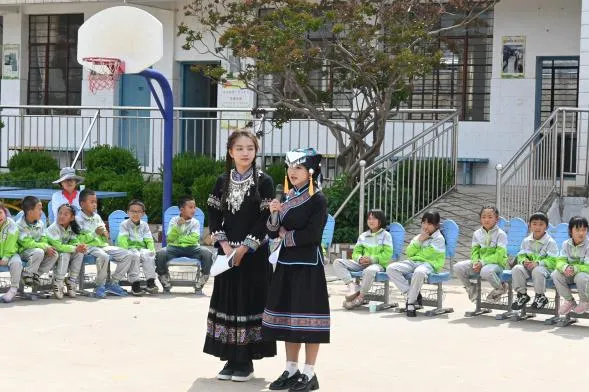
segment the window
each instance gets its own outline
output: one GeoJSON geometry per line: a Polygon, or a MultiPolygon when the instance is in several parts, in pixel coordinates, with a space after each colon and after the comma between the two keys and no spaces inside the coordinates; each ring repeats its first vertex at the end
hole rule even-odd
{"type": "MultiPolygon", "coordinates": [[[[84,21],[84,14],[64,14],[60,15],[29,15],[29,67],[28,90],[28,105],[81,105],[81,91],[83,68],[77,61],[77,35],[78,29],[84,21]]],[[[32,110],[32,113],[47,114],[45,110],[32,110]]],[[[65,111],[69,114],[79,114],[78,110],[65,111]]]]}
{"type": "MultiPolygon", "coordinates": [[[[476,25],[466,28],[458,28],[441,37],[438,44],[443,53],[442,64],[429,75],[412,81],[413,90],[407,106],[411,108],[458,108],[461,121],[489,121],[490,113],[490,87],[492,71],[493,12],[489,12],[484,15],[476,25]]],[[[442,20],[442,27],[450,26],[456,22],[450,18],[446,18],[442,20]]],[[[421,120],[428,117],[424,115],[420,115],[421,120]]]]}

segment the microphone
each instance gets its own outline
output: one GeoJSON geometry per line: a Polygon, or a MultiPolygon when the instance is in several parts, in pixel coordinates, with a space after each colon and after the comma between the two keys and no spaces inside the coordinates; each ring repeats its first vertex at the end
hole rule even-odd
{"type": "MultiPolygon", "coordinates": [[[[280,201],[283,197],[284,189],[282,184],[280,184],[276,186],[276,191],[275,198],[280,201]]],[[[271,224],[275,226],[277,226],[279,222],[279,211],[274,211],[276,212],[272,212],[271,219],[271,224]]]]}

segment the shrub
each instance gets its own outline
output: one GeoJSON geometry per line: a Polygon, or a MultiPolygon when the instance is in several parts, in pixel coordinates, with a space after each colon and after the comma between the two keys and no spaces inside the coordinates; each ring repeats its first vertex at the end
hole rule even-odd
{"type": "MultiPolygon", "coordinates": [[[[333,243],[355,243],[358,237],[358,219],[359,199],[357,193],[348,203],[344,210],[340,214],[336,220],[333,243]]],[[[330,187],[324,189],[324,193],[327,199],[328,205],[328,212],[333,215],[349,195],[353,188],[350,184],[349,177],[345,174],[335,179],[330,187]]]]}
{"type": "Polygon", "coordinates": [[[105,170],[113,172],[117,175],[122,175],[130,173],[141,174],[140,163],[131,152],[123,148],[105,145],[101,145],[93,148],[86,152],[84,158],[84,162],[89,173],[93,172],[105,170]]]}
{"type": "Polygon", "coordinates": [[[191,194],[194,181],[201,176],[217,176],[223,173],[225,165],[225,161],[218,161],[208,157],[196,155],[192,153],[183,153],[174,157],[172,166],[173,174],[173,182],[182,185],[186,194],[191,194]]]}
{"type": "Polygon", "coordinates": [[[141,174],[132,172],[122,175],[117,175],[114,171],[108,170],[104,170],[97,172],[88,172],[86,176],[85,186],[90,189],[102,191],[107,191],[126,192],[127,196],[120,198],[108,198],[100,199],[100,211],[104,217],[108,216],[112,211],[119,209],[126,211],[127,205],[130,200],[137,198],[142,200],[143,194],[144,181],[141,174]]]}
{"type": "Polygon", "coordinates": [[[51,183],[59,178],[59,170],[54,168],[49,171],[43,172],[34,171],[33,169],[29,168],[6,173],[0,174],[0,186],[12,186],[26,188],[58,188],[58,185],[51,183]]]}
{"type": "Polygon", "coordinates": [[[54,172],[60,170],[57,160],[48,153],[43,151],[22,151],[8,159],[7,165],[10,171],[12,172],[24,170],[29,170],[35,173],[46,172],[54,172]]]}
{"type": "Polygon", "coordinates": [[[283,184],[284,183],[284,179],[286,172],[286,168],[284,162],[285,161],[281,161],[277,163],[275,163],[267,167],[265,171],[273,180],[275,186],[279,184],[283,184]]]}
{"type": "MultiPolygon", "coordinates": [[[[147,214],[149,219],[149,223],[161,224],[163,214],[162,210],[163,194],[163,183],[160,181],[149,181],[144,184],[143,193],[143,201],[146,207],[147,214]]],[[[173,184],[172,195],[172,202],[173,204],[177,203],[178,198],[184,194],[185,194],[183,186],[180,184],[173,184]]]]}

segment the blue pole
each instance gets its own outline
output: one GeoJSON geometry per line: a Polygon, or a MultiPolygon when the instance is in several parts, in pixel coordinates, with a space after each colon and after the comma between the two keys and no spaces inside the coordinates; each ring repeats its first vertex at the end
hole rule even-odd
{"type": "MultiPolygon", "coordinates": [[[[163,174],[163,188],[162,215],[172,204],[172,170],[173,148],[173,94],[169,83],[165,77],[159,72],[152,69],[147,69],[138,74],[146,78],[164,120],[164,151],[163,174]],[[151,82],[152,79],[158,82],[163,94],[163,107],[151,82]]],[[[163,246],[166,246],[166,240],[165,233],[163,233],[163,246]]]]}

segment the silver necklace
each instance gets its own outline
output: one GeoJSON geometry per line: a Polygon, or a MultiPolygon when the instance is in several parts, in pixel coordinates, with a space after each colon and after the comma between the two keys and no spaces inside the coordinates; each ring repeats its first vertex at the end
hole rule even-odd
{"type": "Polygon", "coordinates": [[[233,170],[230,176],[230,180],[228,194],[226,200],[229,210],[234,214],[239,211],[242,203],[245,197],[249,196],[251,187],[254,183],[253,175],[248,176],[247,178],[240,181],[234,179],[233,170]]]}

